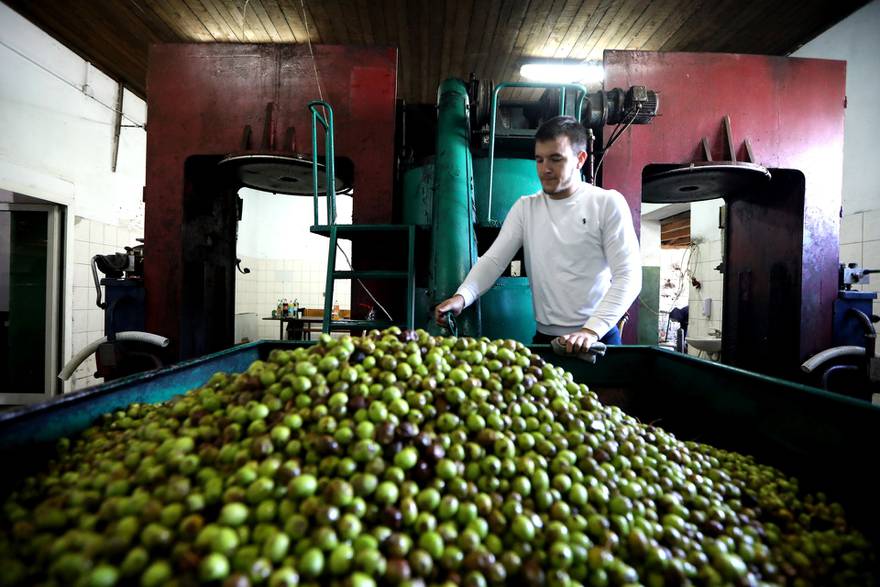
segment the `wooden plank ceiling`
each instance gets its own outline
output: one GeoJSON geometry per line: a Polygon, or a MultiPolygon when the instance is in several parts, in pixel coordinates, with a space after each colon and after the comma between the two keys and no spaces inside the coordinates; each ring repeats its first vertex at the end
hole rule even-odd
{"type": "Polygon", "coordinates": [[[722,52],[786,55],[868,2],[860,1],[778,0],[774,2],[729,0],[64,0],[3,0],[10,6],[139,95],[144,96],[148,48],[151,43],[176,42],[307,43],[395,46],[399,48],[398,95],[413,103],[433,103],[439,82],[450,76],[466,78],[472,71],[481,79],[516,81],[522,60],[533,58],[600,60],[604,49],[722,52]]]}

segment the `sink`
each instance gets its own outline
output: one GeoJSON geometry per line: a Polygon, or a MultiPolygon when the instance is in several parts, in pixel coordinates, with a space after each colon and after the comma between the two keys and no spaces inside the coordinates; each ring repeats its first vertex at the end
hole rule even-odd
{"type": "Polygon", "coordinates": [[[689,346],[708,353],[717,353],[721,351],[721,338],[711,337],[689,337],[685,340],[689,346]]]}

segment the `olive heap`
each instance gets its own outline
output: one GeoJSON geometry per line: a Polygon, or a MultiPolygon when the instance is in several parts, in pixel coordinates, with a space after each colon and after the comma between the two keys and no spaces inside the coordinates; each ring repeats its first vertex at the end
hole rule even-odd
{"type": "Polygon", "coordinates": [[[846,523],[841,506],[820,494],[804,494],[796,481],[745,456],[686,441],[602,404],[588,388],[515,341],[443,337],[393,328],[361,337],[323,338],[314,347],[274,351],[241,374],[216,373],[204,386],[159,405],[135,405],[105,416],[78,437],[59,441],[58,455],[43,473],[25,480],[5,501],[0,516],[0,585],[142,586],[211,584],[227,586],[350,585],[560,585],[871,585],[874,562],[869,543],[846,523]]]}

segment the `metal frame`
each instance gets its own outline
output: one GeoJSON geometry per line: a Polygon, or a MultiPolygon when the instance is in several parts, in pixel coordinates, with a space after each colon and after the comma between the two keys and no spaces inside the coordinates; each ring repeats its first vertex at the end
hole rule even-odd
{"type": "Polygon", "coordinates": [[[559,116],[564,115],[566,103],[566,91],[570,89],[577,90],[575,112],[575,118],[580,122],[584,101],[587,95],[586,87],[581,84],[567,83],[514,82],[504,82],[495,86],[492,96],[490,115],[489,160],[489,174],[488,193],[487,222],[491,224],[492,220],[492,208],[494,160],[496,125],[498,97],[501,90],[507,88],[560,89],[560,105],[559,116]]]}
{"type": "Polygon", "coordinates": [[[325,131],[325,166],[327,202],[327,224],[332,226],[336,223],[335,188],[335,157],[334,134],[334,117],[332,107],[326,102],[322,100],[313,100],[308,103],[308,107],[311,113],[312,155],[312,168],[314,201],[314,225],[319,225],[318,199],[319,195],[318,184],[318,168],[317,155],[318,151],[317,132],[317,125],[319,121],[325,131]],[[321,115],[318,111],[319,106],[325,109],[326,117],[321,115]]]}
{"type": "Polygon", "coordinates": [[[60,284],[64,282],[61,273],[61,213],[60,206],[48,204],[18,204],[0,203],[0,211],[17,212],[47,212],[47,241],[45,329],[46,336],[44,350],[45,356],[43,393],[0,393],[0,405],[37,403],[55,395],[58,388],[57,372],[59,372],[61,295],[60,284]]]}

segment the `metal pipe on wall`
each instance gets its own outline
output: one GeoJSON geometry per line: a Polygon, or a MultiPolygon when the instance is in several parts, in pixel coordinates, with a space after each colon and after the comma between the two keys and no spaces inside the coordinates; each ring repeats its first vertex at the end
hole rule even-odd
{"type": "MultiPolygon", "coordinates": [[[[469,100],[465,83],[457,79],[447,79],[440,86],[438,93],[438,123],[435,163],[430,278],[429,283],[429,295],[436,305],[453,294],[477,260],[477,251],[474,227],[474,193],[472,160],[469,148],[469,100]]],[[[461,335],[480,336],[480,319],[479,300],[463,312],[456,322],[461,335]]]]}

